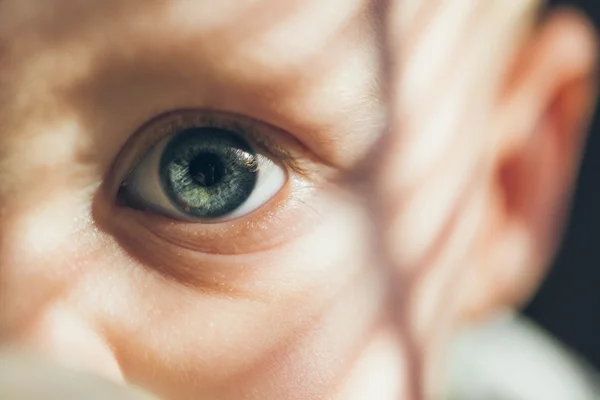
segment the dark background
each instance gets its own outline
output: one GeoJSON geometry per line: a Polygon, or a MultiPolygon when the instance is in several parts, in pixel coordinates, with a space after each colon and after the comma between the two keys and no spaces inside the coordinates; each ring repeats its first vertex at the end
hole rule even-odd
{"type": "MultiPolygon", "coordinates": [[[[525,310],[526,314],[533,318],[589,360],[600,371],[600,110],[597,110],[581,172],[566,237],[551,272],[538,295],[525,310]]],[[[550,1],[550,6],[569,4],[584,10],[590,17],[598,29],[600,25],[600,0],[580,0],[566,1],[550,1]]]]}

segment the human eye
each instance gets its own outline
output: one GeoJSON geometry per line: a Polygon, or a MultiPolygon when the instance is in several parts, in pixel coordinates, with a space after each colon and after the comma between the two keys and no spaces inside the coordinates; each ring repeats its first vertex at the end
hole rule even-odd
{"type": "Polygon", "coordinates": [[[327,191],[322,189],[332,178],[334,171],[324,165],[292,134],[266,122],[242,115],[212,110],[188,109],[163,113],[138,128],[121,149],[106,180],[104,194],[110,207],[98,207],[97,218],[107,223],[105,228],[115,235],[134,253],[145,255],[157,253],[166,258],[188,250],[195,254],[242,254],[263,251],[294,240],[317,224],[319,219],[318,209],[327,191]]]}
{"type": "Polygon", "coordinates": [[[257,210],[275,196],[284,186],[288,178],[285,161],[271,150],[277,146],[268,144],[268,127],[233,116],[196,111],[187,111],[162,116],[141,131],[141,135],[158,135],[158,141],[139,157],[121,184],[118,196],[121,204],[137,209],[157,213],[178,220],[202,223],[221,222],[243,217],[257,210]]]}

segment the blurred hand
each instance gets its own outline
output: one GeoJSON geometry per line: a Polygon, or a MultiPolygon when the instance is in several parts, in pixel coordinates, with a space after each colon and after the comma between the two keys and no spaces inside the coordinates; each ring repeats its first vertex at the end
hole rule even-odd
{"type": "Polygon", "coordinates": [[[152,400],[152,397],[136,389],[127,388],[93,375],[69,371],[60,367],[11,352],[0,353],[0,399],[5,400],[61,400],[70,399],[75,400],[79,399],[94,400],[152,400]]]}

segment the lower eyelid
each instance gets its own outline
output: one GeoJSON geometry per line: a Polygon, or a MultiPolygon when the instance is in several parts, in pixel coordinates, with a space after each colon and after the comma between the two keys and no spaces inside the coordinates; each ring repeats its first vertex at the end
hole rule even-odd
{"type": "Polygon", "coordinates": [[[137,240],[135,235],[131,236],[131,231],[141,229],[149,235],[153,236],[168,246],[176,249],[201,253],[220,254],[245,254],[263,252],[301,235],[321,220],[320,216],[310,204],[315,188],[302,189],[294,188],[288,183],[285,188],[259,210],[252,214],[234,221],[210,224],[200,224],[181,221],[175,221],[160,215],[154,215],[136,210],[118,207],[110,217],[115,228],[123,235],[129,236],[129,240],[137,240]]]}

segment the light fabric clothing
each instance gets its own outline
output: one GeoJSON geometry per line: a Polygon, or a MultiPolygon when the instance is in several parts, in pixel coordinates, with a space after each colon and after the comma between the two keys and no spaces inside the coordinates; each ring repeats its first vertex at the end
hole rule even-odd
{"type": "Polygon", "coordinates": [[[508,313],[482,326],[467,329],[458,336],[449,356],[447,391],[449,400],[600,400],[600,383],[597,373],[579,357],[564,347],[532,322],[521,316],[508,313]]]}

